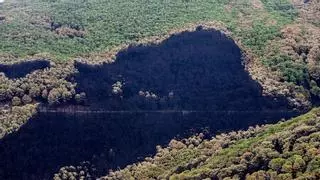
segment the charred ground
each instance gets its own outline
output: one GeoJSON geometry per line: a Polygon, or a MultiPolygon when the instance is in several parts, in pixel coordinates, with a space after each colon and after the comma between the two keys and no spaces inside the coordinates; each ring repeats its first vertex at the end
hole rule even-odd
{"type": "Polygon", "coordinates": [[[268,97],[262,95],[262,88],[256,81],[252,80],[242,64],[241,51],[234,41],[221,32],[214,30],[205,30],[200,27],[196,31],[177,34],[158,44],[132,46],[118,53],[114,63],[94,66],[86,64],[77,63],[76,67],[79,72],[73,77],[77,85],[77,91],[86,93],[85,112],[79,112],[75,109],[68,108],[72,111],[66,113],[55,111],[54,107],[47,108],[50,112],[43,111],[29,121],[17,132],[7,136],[0,141],[0,154],[2,171],[0,177],[6,179],[30,179],[30,177],[45,179],[51,178],[62,166],[85,164],[90,167],[86,173],[95,178],[106,174],[110,168],[124,167],[156,152],[155,146],[168,144],[172,138],[183,138],[195,133],[205,131],[211,134],[233,130],[238,130],[253,125],[276,122],[282,118],[288,118],[298,114],[290,110],[284,97],[268,97]]]}
{"type": "Polygon", "coordinates": [[[42,70],[40,69],[50,68],[50,61],[44,60],[32,60],[34,61],[19,62],[14,64],[10,64],[4,65],[5,64],[0,64],[0,72],[2,72],[7,76],[5,77],[14,78],[18,78],[25,77],[26,75],[31,73],[36,70],[42,70]]]}
{"type": "Polygon", "coordinates": [[[108,110],[162,110],[167,109],[212,111],[213,110],[244,110],[285,109],[288,107],[284,97],[275,98],[262,96],[262,88],[256,81],[252,80],[242,63],[242,54],[240,48],[236,45],[234,41],[221,32],[214,30],[204,30],[199,27],[197,31],[191,32],[186,31],[172,36],[159,44],[142,45],[132,46],[127,49],[120,51],[116,56],[115,63],[94,66],[85,64],[77,63],[76,66],[79,72],[75,77],[78,87],[78,91],[87,93],[87,105],[93,108],[100,108],[108,110]]]}

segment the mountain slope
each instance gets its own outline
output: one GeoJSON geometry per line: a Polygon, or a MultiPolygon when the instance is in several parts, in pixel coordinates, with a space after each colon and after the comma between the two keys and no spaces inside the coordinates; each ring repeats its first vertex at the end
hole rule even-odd
{"type": "Polygon", "coordinates": [[[151,158],[146,158],[143,162],[129,166],[124,169],[118,171],[112,172],[107,176],[101,179],[206,179],[266,179],[320,179],[320,109],[317,108],[304,115],[285,122],[281,122],[277,124],[251,128],[246,131],[231,132],[227,134],[218,135],[209,140],[204,139],[202,134],[178,141],[173,139],[167,148],[157,147],[157,154],[151,158]]]}

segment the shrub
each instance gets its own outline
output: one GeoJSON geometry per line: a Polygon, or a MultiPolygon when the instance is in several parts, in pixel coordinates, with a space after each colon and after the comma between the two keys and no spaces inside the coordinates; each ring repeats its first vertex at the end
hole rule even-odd
{"type": "Polygon", "coordinates": [[[28,104],[32,102],[32,98],[28,95],[25,95],[22,97],[22,101],[24,104],[28,104]]]}
{"type": "Polygon", "coordinates": [[[318,170],[319,174],[320,172],[320,155],[316,156],[312,161],[310,161],[307,167],[307,172],[311,172],[317,170],[318,170]]]}
{"type": "Polygon", "coordinates": [[[264,63],[268,65],[270,67],[277,70],[280,70],[285,81],[292,82],[299,85],[304,84],[304,83],[309,77],[307,69],[305,64],[299,63],[294,61],[291,57],[287,55],[282,54],[280,55],[276,55],[272,56],[270,60],[264,60],[264,63]]]}
{"type": "Polygon", "coordinates": [[[17,106],[21,105],[21,99],[18,97],[16,96],[12,98],[12,104],[13,106],[17,106]]]}
{"type": "Polygon", "coordinates": [[[48,95],[48,101],[49,105],[51,105],[58,104],[61,96],[60,91],[57,89],[55,88],[51,90],[48,95]]]}
{"type": "Polygon", "coordinates": [[[36,85],[35,84],[33,85],[32,86],[29,91],[29,96],[33,98],[40,96],[41,92],[40,88],[36,85]]]}
{"type": "Polygon", "coordinates": [[[74,98],[75,98],[75,101],[79,104],[84,103],[86,99],[86,94],[83,92],[79,94],[76,94],[74,98]]]}
{"type": "Polygon", "coordinates": [[[317,83],[313,80],[311,80],[310,85],[311,88],[310,91],[313,95],[320,97],[320,87],[318,87],[317,83]]]}
{"type": "Polygon", "coordinates": [[[275,158],[277,159],[272,159],[269,163],[269,168],[271,168],[273,170],[277,171],[278,173],[280,172],[282,167],[286,161],[285,159],[281,158],[275,158]]]}

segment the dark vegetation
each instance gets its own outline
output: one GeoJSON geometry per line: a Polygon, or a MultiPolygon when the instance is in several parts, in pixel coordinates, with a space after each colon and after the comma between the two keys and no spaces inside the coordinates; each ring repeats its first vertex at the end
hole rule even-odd
{"type": "MultiPolygon", "coordinates": [[[[273,62],[282,57],[282,51],[274,51],[279,49],[277,43],[283,39],[282,29],[287,25],[296,21],[299,13],[296,7],[286,0],[254,1],[240,0],[220,1],[222,0],[188,1],[181,0],[175,1],[160,1],[154,0],[129,2],[124,0],[109,1],[103,0],[84,1],[80,0],[70,1],[64,1],[28,0],[28,2],[16,2],[7,1],[0,7],[6,19],[0,29],[0,36],[3,41],[0,45],[0,61],[10,62],[24,57],[49,57],[54,61],[61,63],[65,60],[70,61],[79,56],[89,61],[106,59],[110,49],[141,40],[147,39],[153,36],[161,37],[170,30],[178,30],[190,23],[209,22],[214,20],[213,26],[224,29],[239,43],[246,52],[252,52],[256,57],[254,62],[263,63],[273,71],[261,72],[260,65],[251,65],[255,68],[249,70],[254,73],[254,79],[258,79],[267,94],[277,93],[291,97],[290,103],[302,109],[310,108],[310,80],[314,80],[308,64],[304,62],[293,62],[296,58],[284,53],[290,59],[285,62],[273,62]],[[22,32],[18,29],[26,29],[22,32]]],[[[46,89],[43,97],[38,96],[41,100],[48,101],[52,106],[74,99],[83,102],[84,94],[75,95],[73,89],[68,87],[55,87],[46,89]],[[50,98],[46,95],[52,90],[50,98]]],[[[22,104],[17,98],[13,99],[9,88],[2,88],[0,92],[8,96],[6,100],[15,102],[12,104],[22,104]]],[[[51,78],[43,77],[44,81],[51,81],[51,78]]],[[[42,86],[42,82],[37,85],[42,86]]]]}
{"type": "MultiPolygon", "coordinates": [[[[276,179],[277,180],[304,180],[306,179],[315,180],[320,178],[320,125],[320,109],[315,109],[310,112],[302,116],[290,120],[286,122],[281,122],[274,125],[267,125],[248,129],[247,131],[241,131],[218,135],[209,140],[204,138],[203,133],[180,141],[172,140],[169,144],[167,148],[158,147],[156,155],[152,158],[146,158],[144,162],[130,165],[121,170],[109,173],[109,175],[103,178],[108,180],[115,179],[193,179],[222,179],[226,180],[233,179],[264,180],[276,179]]],[[[60,177],[64,174],[62,170],[60,177]]]]}
{"type": "Polygon", "coordinates": [[[24,77],[28,74],[32,73],[33,71],[48,68],[50,68],[50,62],[46,60],[34,60],[32,61],[20,62],[13,64],[3,65],[5,64],[0,64],[0,72],[1,72],[5,73],[6,77],[13,78],[19,78],[24,77]]]}
{"type": "MultiPolygon", "coordinates": [[[[197,132],[208,131],[208,135],[226,131],[243,129],[251,125],[275,122],[280,119],[295,116],[297,112],[290,111],[287,103],[283,97],[270,97],[262,96],[262,89],[258,83],[251,79],[241,63],[241,51],[234,41],[219,31],[213,30],[205,30],[198,26],[197,31],[191,32],[186,31],[172,36],[159,44],[154,44],[133,46],[119,52],[114,63],[94,66],[86,64],[75,63],[79,73],[67,78],[76,82],[78,91],[84,91],[87,96],[81,103],[86,106],[84,112],[73,109],[65,114],[60,112],[58,107],[42,108],[39,114],[26,123],[20,130],[7,136],[0,141],[1,178],[8,179],[29,179],[33,177],[43,179],[53,177],[53,174],[63,179],[73,178],[80,179],[80,176],[89,176],[93,179],[106,174],[110,168],[123,167],[155,153],[156,145],[166,145],[174,137],[183,138],[197,132]]],[[[78,98],[82,99],[80,94],[78,98]]]]}
{"type": "MultiPolygon", "coordinates": [[[[59,173],[60,167],[67,166],[68,172],[73,172],[79,165],[82,169],[84,165],[89,166],[85,176],[89,174],[93,179],[107,174],[109,169],[123,168],[127,165],[135,162],[142,161],[145,157],[154,155],[157,145],[166,146],[174,136],[179,139],[187,137],[198,132],[207,132],[207,138],[213,133],[243,129],[251,125],[276,122],[277,119],[284,118],[288,118],[297,114],[292,112],[258,112],[220,112],[186,113],[181,112],[169,113],[154,112],[146,113],[140,113],[136,112],[119,114],[105,113],[40,113],[29,121],[16,132],[6,136],[0,142],[0,179],[15,179],[19,180],[28,179],[49,179],[53,177],[54,173],[59,173]]],[[[71,175],[79,180],[81,175],[79,170],[78,174],[71,175]]],[[[70,174],[64,175],[71,178],[70,174]]],[[[69,179],[65,177],[61,176],[62,179],[69,179]]]]}
{"type": "Polygon", "coordinates": [[[24,1],[6,1],[0,8],[0,61],[8,64],[21,58],[29,57],[52,58],[55,62],[50,68],[25,65],[22,71],[12,70],[23,66],[1,66],[6,76],[0,73],[0,137],[4,137],[0,142],[0,179],[46,179],[50,178],[61,179],[93,179],[107,173],[109,168],[123,167],[154,153],[155,146],[169,144],[168,148],[157,147],[157,153],[154,157],[115,172],[110,172],[106,179],[224,179],[320,179],[319,150],[319,109],[304,116],[274,125],[251,128],[247,131],[234,132],[219,135],[209,140],[210,133],[215,134],[229,130],[243,129],[247,126],[270,122],[295,115],[288,107],[310,108],[310,98],[316,105],[320,97],[319,0],[303,1],[293,4],[287,0],[220,0],[130,1],[82,0],[66,1],[28,0],[24,1]],[[159,44],[149,44],[130,46],[117,54],[114,63],[100,66],[76,63],[79,73],[72,76],[75,70],[71,63],[62,62],[79,56],[87,61],[109,57],[107,52],[114,47],[153,36],[160,38],[169,30],[183,27],[187,24],[213,20],[214,27],[224,29],[246,51],[250,61],[246,64],[251,76],[240,62],[241,52],[234,42],[215,30],[204,30],[200,27],[194,32],[184,32],[172,36],[159,44]],[[89,114],[60,114],[58,105],[72,103],[83,105],[80,109],[67,107],[68,113],[83,109],[89,114]],[[34,114],[37,101],[51,105],[37,116],[27,121],[34,114]],[[184,140],[191,128],[191,134],[207,129],[208,135],[199,134],[184,140]],[[90,114],[91,110],[104,110],[106,114],[90,114]],[[262,86],[265,93],[272,96],[262,96],[262,86]],[[117,109],[127,114],[116,114],[117,109]],[[48,114],[47,110],[52,110],[53,114],[48,114]],[[178,140],[169,141],[175,136],[178,140]],[[251,78],[258,79],[259,84],[251,78]]]}
{"type": "MultiPolygon", "coordinates": [[[[8,61],[28,57],[48,57],[57,62],[64,60],[70,61],[79,56],[89,61],[104,60],[110,49],[155,36],[162,36],[170,30],[179,29],[190,24],[215,21],[213,24],[228,30],[233,38],[242,44],[242,48],[256,56],[255,60],[258,64],[264,61],[265,68],[271,68],[272,72],[261,73],[259,66],[254,65],[251,71],[256,72],[255,76],[263,86],[267,93],[272,94],[272,89],[277,89],[276,93],[289,95],[298,100],[290,103],[305,108],[310,108],[310,84],[312,71],[310,67],[315,67],[305,62],[297,62],[295,57],[291,57],[291,53],[287,54],[278,48],[279,42],[283,37],[280,31],[289,24],[298,22],[299,16],[304,18],[303,14],[317,13],[318,5],[318,0],[314,0],[305,4],[304,8],[299,8],[304,2],[299,0],[297,7],[288,0],[257,0],[253,1],[243,0],[231,0],[227,1],[221,0],[204,0],[200,1],[196,0],[159,1],[155,0],[134,1],[118,0],[113,1],[101,0],[83,0],[65,1],[29,0],[25,2],[15,1],[7,1],[0,7],[6,20],[0,28],[0,36],[3,40],[0,46],[0,61],[8,61]],[[285,62],[274,63],[274,59],[279,59],[283,54],[293,59],[285,62]],[[18,31],[22,28],[26,31],[18,31]],[[255,68],[259,69],[258,74],[255,68]],[[274,82],[270,83],[271,78],[274,82]]],[[[55,93],[60,101],[51,103],[58,104],[65,99],[61,93],[55,93]]],[[[317,22],[317,18],[313,18],[313,22],[317,22]]]]}
{"type": "Polygon", "coordinates": [[[221,32],[213,30],[203,30],[198,26],[198,30],[193,32],[184,32],[172,36],[159,44],[144,45],[132,46],[127,49],[120,51],[117,55],[114,63],[96,66],[78,63],[75,65],[79,72],[75,77],[78,91],[87,93],[87,104],[95,109],[100,108],[111,110],[157,110],[162,109],[197,110],[203,111],[222,110],[262,110],[279,108],[284,110],[288,108],[284,97],[275,98],[262,96],[262,88],[258,83],[250,78],[249,74],[245,71],[241,61],[241,51],[233,41],[221,32]]]}

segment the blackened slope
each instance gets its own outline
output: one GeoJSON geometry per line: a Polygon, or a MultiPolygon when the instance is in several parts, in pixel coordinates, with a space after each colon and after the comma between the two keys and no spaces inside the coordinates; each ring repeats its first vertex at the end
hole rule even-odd
{"type": "Polygon", "coordinates": [[[286,104],[263,96],[259,84],[252,80],[241,64],[241,52],[234,42],[218,31],[199,30],[195,32],[186,32],[173,36],[157,45],[135,46],[119,52],[115,63],[101,66],[91,66],[83,64],[76,64],[79,71],[75,78],[78,83],[78,89],[86,92],[90,108],[100,108],[104,110],[126,110],[134,113],[124,114],[119,113],[93,114],[65,114],[61,113],[41,114],[30,121],[17,132],[0,141],[0,179],[29,179],[33,176],[43,180],[51,176],[62,166],[76,165],[83,161],[90,160],[98,169],[98,175],[106,174],[109,168],[123,167],[128,164],[138,161],[139,157],[143,158],[155,152],[155,146],[159,144],[164,145],[176,136],[183,135],[193,129],[197,131],[208,128],[214,133],[221,131],[243,129],[250,125],[262,124],[268,122],[274,122],[282,118],[294,116],[293,112],[279,111],[281,107],[285,108],[286,104]],[[162,113],[153,112],[147,113],[133,111],[138,110],[167,110],[177,109],[176,113],[162,113]],[[116,94],[112,93],[112,86],[118,81],[122,81],[122,93],[116,94]],[[155,99],[139,96],[139,90],[152,92],[158,95],[155,99]],[[178,110],[198,110],[203,112],[186,113],[178,110]]]}
{"type": "Polygon", "coordinates": [[[209,140],[202,141],[200,137],[192,137],[179,142],[175,141],[171,141],[168,148],[160,149],[154,158],[124,169],[114,173],[110,173],[108,177],[102,179],[110,180],[123,179],[218,179],[244,179],[249,180],[266,179],[320,179],[320,145],[319,141],[320,137],[320,109],[317,108],[306,114],[290,120],[286,122],[280,122],[274,125],[267,125],[262,127],[250,128],[246,131],[234,132],[213,137],[209,140]]]}
{"type": "Polygon", "coordinates": [[[129,164],[141,161],[146,157],[155,154],[157,145],[167,145],[172,138],[177,137],[185,138],[192,134],[207,129],[214,133],[221,131],[244,129],[251,125],[276,122],[279,118],[288,118],[296,114],[292,113],[270,113],[266,112],[256,113],[232,113],[216,112],[214,113],[192,113],[188,114],[178,113],[148,113],[114,114],[103,113],[91,114],[40,113],[35,117],[30,120],[16,132],[11,134],[0,140],[0,179],[20,180],[41,179],[51,179],[54,173],[57,173],[61,167],[71,165],[76,166],[85,161],[89,161],[97,170],[95,174],[98,177],[107,174],[109,168],[116,169],[118,167],[123,168],[129,164]]]}
{"type": "Polygon", "coordinates": [[[36,60],[32,61],[21,62],[14,64],[10,65],[6,65],[0,64],[0,72],[3,72],[9,78],[19,78],[24,77],[28,74],[31,73],[36,70],[40,69],[44,69],[50,67],[50,62],[46,60],[36,60]]]}
{"type": "Polygon", "coordinates": [[[86,92],[89,100],[89,104],[94,108],[104,108],[110,110],[120,110],[171,109],[204,110],[250,110],[271,109],[275,106],[279,107],[286,104],[261,96],[262,90],[260,85],[252,79],[244,69],[241,59],[241,51],[235,42],[220,32],[215,30],[202,30],[200,29],[194,32],[184,32],[172,36],[166,40],[159,44],[133,46],[119,52],[117,55],[115,63],[98,66],[93,66],[77,63],[76,65],[80,73],[76,77],[79,90],[86,92]],[[122,95],[114,94],[112,86],[118,81],[122,83],[122,95]],[[139,95],[139,91],[153,93],[158,97],[154,98],[149,98],[139,95]]]}

